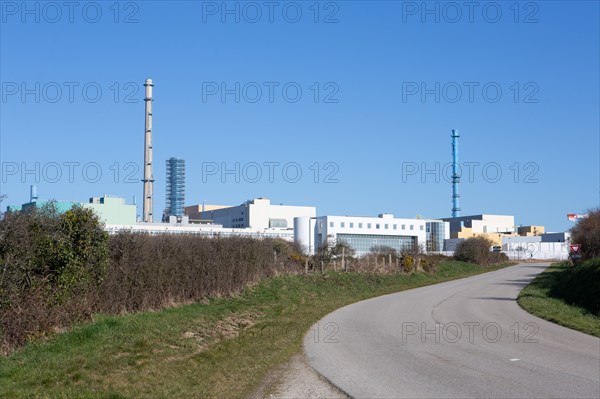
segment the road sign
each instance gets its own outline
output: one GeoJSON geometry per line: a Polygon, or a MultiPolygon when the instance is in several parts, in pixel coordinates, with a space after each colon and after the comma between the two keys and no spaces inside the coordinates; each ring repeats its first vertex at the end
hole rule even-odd
{"type": "Polygon", "coordinates": [[[569,246],[570,248],[571,253],[575,255],[578,255],[580,250],[581,246],[580,244],[574,244],[569,246]]]}
{"type": "Polygon", "coordinates": [[[569,213],[571,214],[567,214],[568,220],[571,221],[575,221],[578,219],[583,219],[588,217],[588,214],[579,214],[569,213]]]}

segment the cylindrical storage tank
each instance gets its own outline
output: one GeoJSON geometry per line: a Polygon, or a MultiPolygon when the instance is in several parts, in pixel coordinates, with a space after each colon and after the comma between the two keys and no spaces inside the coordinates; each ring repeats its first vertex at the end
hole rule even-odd
{"type": "Polygon", "coordinates": [[[310,249],[310,217],[306,216],[300,217],[294,217],[294,242],[300,245],[303,249],[305,253],[308,253],[310,249]]]}

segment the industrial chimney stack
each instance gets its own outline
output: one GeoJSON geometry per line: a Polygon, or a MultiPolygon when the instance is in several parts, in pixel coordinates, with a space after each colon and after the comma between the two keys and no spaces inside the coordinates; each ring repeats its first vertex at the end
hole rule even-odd
{"type": "Polygon", "coordinates": [[[152,150],[152,91],[153,85],[151,79],[147,79],[144,84],[145,88],[145,132],[144,155],[144,176],[143,180],[144,185],[143,202],[143,222],[149,223],[153,223],[153,181],[154,183],[152,165],[153,161],[152,150]]]}
{"type": "Polygon", "coordinates": [[[459,200],[460,197],[458,189],[458,185],[460,181],[460,174],[458,162],[458,138],[460,137],[457,130],[452,130],[452,155],[453,159],[452,166],[452,182],[453,194],[452,198],[453,200],[452,217],[460,217],[460,213],[459,200]]]}

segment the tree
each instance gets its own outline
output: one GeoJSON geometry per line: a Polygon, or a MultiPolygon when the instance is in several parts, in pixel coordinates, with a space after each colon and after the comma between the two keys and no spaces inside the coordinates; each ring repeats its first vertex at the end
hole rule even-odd
{"type": "Polygon", "coordinates": [[[580,252],[583,260],[587,259],[600,258],[600,208],[597,208],[588,212],[588,218],[579,219],[576,225],[570,230],[572,235],[570,240],[574,244],[580,244],[581,246],[580,252]]]}

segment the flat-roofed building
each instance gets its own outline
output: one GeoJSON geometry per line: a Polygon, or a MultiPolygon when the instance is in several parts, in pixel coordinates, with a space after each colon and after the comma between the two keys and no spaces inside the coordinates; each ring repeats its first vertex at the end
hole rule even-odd
{"type": "Polygon", "coordinates": [[[392,214],[381,214],[377,217],[339,216],[299,217],[294,220],[294,240],[303,247],[307,253],[313,254],[329,240],[333,244],[340,242],[344,242],[355,250],[356,254],[360,256],[368,253],[377,247],[389,247],[398,251],[413,250],[417,248],[441,251],[443,247],[443,240],[449,236],[449,225],[440,220],[414,219],[395,218],[392,214]],[[433,240],[428,246],[428,237],[433,240]]]}
{"type": "Polygon", "coordinates": [[[226,207],[210,210],[205,207],[205,210],[199,212],[199,219],[204,220],[210,220],[227,228],[241,228],[264,229],[272,228],[287,229],[293,229],[294,225],[294,218],[303,216],[312,217],[316,217],[316,208],[311,206],[274,205],[269,199],[263,198],[259,198],[245,202],[238,206],[226,207]]]}

